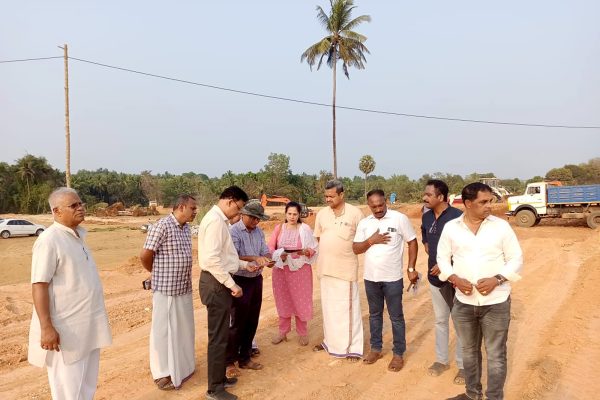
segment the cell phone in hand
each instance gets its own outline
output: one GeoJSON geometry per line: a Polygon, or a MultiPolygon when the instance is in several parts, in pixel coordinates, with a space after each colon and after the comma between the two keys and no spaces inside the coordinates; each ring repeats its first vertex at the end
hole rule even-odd
{"type": "Polygon", "coordinates": [[[151,288],[151,279],[147,279],[143,281],[142,284],[144,290],[150,290],[151,288]]]}
{"type": "Polygon", "coordinates": [[[284,253],[291,254],[296,254],[303,251],[303,249],[296,249],[294,250],[284,250],[284,253]]]}

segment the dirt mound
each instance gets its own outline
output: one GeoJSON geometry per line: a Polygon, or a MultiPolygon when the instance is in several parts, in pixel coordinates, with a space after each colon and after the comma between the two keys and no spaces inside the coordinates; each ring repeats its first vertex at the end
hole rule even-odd
{"type": "Polygon", "coordinates": [[[135,256],[128,259],[127,262],[118,267],[117,270],[128,275],[132,275],[139,272],[144,271],[144,267],[142,266],[140,258],[137,256],[135,256]]]}

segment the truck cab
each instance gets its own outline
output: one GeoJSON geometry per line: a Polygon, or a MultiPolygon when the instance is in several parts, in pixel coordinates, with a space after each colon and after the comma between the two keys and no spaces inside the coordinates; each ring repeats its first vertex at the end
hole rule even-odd
{"type": "Polygon", "coordinates": [[[528,209],[534,212],[536,216],[539,215],[545,215],[547,212],[547,187],[548,183],[544,182],[537,182],[533,183],[529,183],[523,195],[513,196],[508,197],[508,211],[510,215],[514,215],[522,209],[528,209]]]}

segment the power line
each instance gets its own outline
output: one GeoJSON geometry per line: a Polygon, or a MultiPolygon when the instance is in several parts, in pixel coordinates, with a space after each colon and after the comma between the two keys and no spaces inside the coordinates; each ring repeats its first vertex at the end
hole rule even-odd
{"type": "MultiPolygon", "coordinates": [[[[309,105],[331,108],[331,104],[316,102],[266,94],[235,89],[202,83],[176,78],[131,69],[102,63],[98,62],[69,56],[68,58],[73,60],[98,66],[165,80],[214,89],[224,91],[258,97],[309,105]]],[[[445,117],[430,115],[404,113],[355,107],[335,105],[339,109],[369,113],[396,116],[457,122],[512,126],[572,129],[600,129],[600,126],[557,125],[555,124],[527,123],[473,119],[449,117],[445,117]]],[[[64,58],[60,56],[55,57],[51,57],[16,60],[0,61],[0,63],[13,62],[42,60],[54,58],[64,58]]]]}
{"type": "Polygon", "coordinates": [[[19,62],[36,61],[52,59],[63,58],[65,57],[59,56],[54,56],[52,57],[48,57],[32,58],[24,59],[4,60],[0,60],[0,63],[10,63],[19,62]]]}

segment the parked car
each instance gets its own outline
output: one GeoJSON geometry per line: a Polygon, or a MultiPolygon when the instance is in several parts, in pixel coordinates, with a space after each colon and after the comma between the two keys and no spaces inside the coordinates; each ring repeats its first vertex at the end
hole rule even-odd
{"type": "Polygon", "coordinates": [[[37,224],[33,224],[32,222],[22,219],[9,219],[0,219],[0,236],[5,239],[6,239],[12,236],[32,236],[34,235],[39,236],[46,228],[45,226],[37,224]]]}

